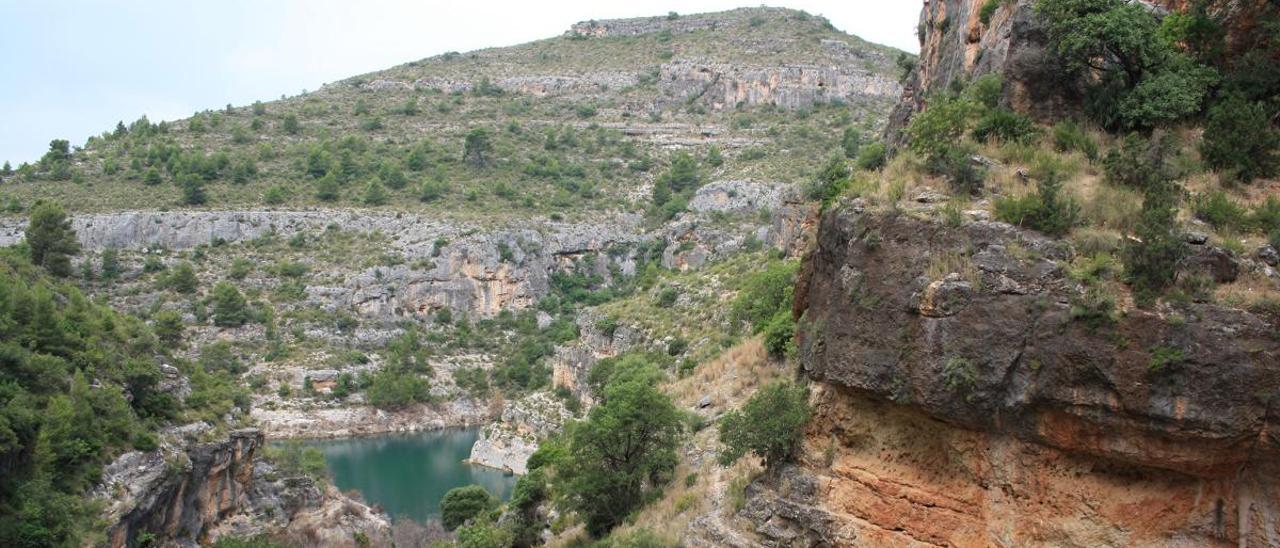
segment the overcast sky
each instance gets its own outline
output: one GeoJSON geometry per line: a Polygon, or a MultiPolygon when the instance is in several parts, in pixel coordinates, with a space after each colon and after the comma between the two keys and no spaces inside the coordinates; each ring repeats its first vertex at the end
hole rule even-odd
{"type": "MultiPolygon", "coordinates": [[[[34,161],[54,138],[69,138],[73,144],[145,113],[154,121],[183,118],[198,110],[245,104],[318,88],[321,84],[442,53],[516,44],[558,35],[574,22],[593,19],[714,11],[760,4],[733,0],[546,0],[542,1],[326,0],[137,0],[110,2],[103,0],[0,0],[0,161],[34,161]]],[[[916,53],[915,29],[921,0],[796,0],[766,3],[825,15],[837,28],[866,39],[916,53]]]]}

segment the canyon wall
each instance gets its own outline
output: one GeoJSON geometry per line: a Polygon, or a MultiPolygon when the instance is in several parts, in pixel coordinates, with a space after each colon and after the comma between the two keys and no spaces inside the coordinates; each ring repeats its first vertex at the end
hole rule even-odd
{"type": "MultiPolygon", "coordinates": [[[[797,289],[799,362],[817,385],[818,413],[809,430],[802,464],[781,470],[752,496],[746,514],[763,525],[756,531],[782,545],[798,538],[838,545],[849,542],[936,545],[1218,545],[1273,546],[1280,542],[1280,482],[1275,480],[1280,450],[1280,325],[1277,318],[1214,304],[1193,302],[1145,310],[1129,307],[1111,317],[1092,314],[1083,286],[1065,273],[1074,251],[1065,243],[1001,223],[979,221],[953,227],[903,214],[867,212],[857,199],[823,215],[816,247],[804,264],[797,289]]],[[[1221,251],[1201,244],[1186,268],[1199,268],[1221,251]]],[[[1265,264],[1242,259],[1233,268],[1271,272],[1265,264]]]]}

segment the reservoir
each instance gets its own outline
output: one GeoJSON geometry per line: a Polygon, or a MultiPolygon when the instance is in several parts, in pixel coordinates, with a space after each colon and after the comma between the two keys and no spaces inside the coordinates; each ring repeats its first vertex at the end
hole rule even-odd
{"type": "Polygon", "coordinates": [[[421,522],[440,518],[439,501],[449,489],[474,484],[480,485],[504,501],[509,497],[516,478],[501,471],[462,463],[479,435],[478,428],[441,430],[428,432],[316,441],[312,444],[322,450],[334,483],[342,491],[357,490],[368,504],[380,505],[393,519],[409,518],[421,522]]]}

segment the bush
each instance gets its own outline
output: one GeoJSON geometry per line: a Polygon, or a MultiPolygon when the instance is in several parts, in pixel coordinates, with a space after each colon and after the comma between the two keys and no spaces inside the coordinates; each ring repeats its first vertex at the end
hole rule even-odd
{"type": "Polygon", "coordinates": [[[317,199],[326,202],[333,202],[339,199],[341,194],[341,187],[333,170],[319,179],[315,183],[315,195],[317,199]]]}
{"type": "Polygon", "coordinates": [[[298,441],[290,440],[269,447],[266,451],[266,458],[276,465],[277,469],[287,475],[298,476],[307,476],[317,480],[324,480],[327,476],[327,469],[322,451],[317,448],[307,446],[298,441]]]}
{"type": "Polygon", "coordinates": [[[1003,92],[1003,78],[998,74],[987,74],[977,78],[965,88],[963,94],[967,99],[989,111],[997,108],[1003,92]]]}
{"type": "Polygon", "coordinates": [[[793,318],[792,311],[788,309],[778,311],[762,331],[765,347],[770,356],[776,359],[780,359],[792,353],[794,349],[793,340],[796,324],[793,318]]]}
{"type": "Polygon", "coordinates": [[[756,271],[749,274],[731,306],[731,314],[734,321],[745,321],[751,325],[754,333],[760,333],[781,313],[790,314],[795,283],[795,277],[799,264],[793,261],[770,263],[756,271]]]}
{"type": "Polygon", "coordinates": [[[416,402],[426,402],[430,400],[429,382],[415,373],[394,371],[384,369],[375,374],[366,392],[367,400],[369,404],[382,409],[397,409],[405,407],[416,402]]]}
{"type": "Polygon", "coordinates": [[[980,142],[985,143],[993,139],[1002,142],[1011,142],[1026,143],[1038,136],[1039,131],[1032,119],[1028,116],[1003,108],[998,108],[990,111],[980,118],[972,133],[974,138],[980,142]]]}
{"type": "Polygon", "coordinates": [[[1280,132],[1273,127],[1266,108],[1261,104],[1250,102],[1233,93],[1210,109],[1205,127],[1201,151],[1203,158],[1209,166],[1224,172],[1228,177],[1244,182],[1249,182],[1256,178],[1274,176],[1280,169],[1280,132]]]}
{"type": "Polygon", "coordinates": [[[243,325],[249,321],[249,312],[247,303],[244,297],[235,286],[227,282],[221,282],[214,288],[212,299],[214,325],[222,327],[237,327],[243,325]]]}
{"type": "Polygon", "coordinates": [[[1198,64],[1172,42],[1159,38],[1160,24],[1156,16],[1141,5],[1121,0],[1040,0],[1036,6],[1046,31],[1050,48],[1065,81],[1086,81],[1088,88],[1086,108],[1099,124],[1111,130],[1150,129],[1198,112],[1208,89],[1218,78],[1214,71],[1198,64]]]}
{"type": "Polygon", "coordinates": [[[811,412],[806,389],[789,383],[775,382],[764,387],[751,396],[741,409],[729,412],[720,422],[720,441],[726,446],[719,459],[722,466],[728,466],[746,454],[751,453],[765,460],[766,466],[772,467],[789,459],[794,449],[804,435],[804,425],[808,422],[811,412]]]}
{"type": "Polygon", "coordinates": [[[1215,191],[1210,193],[1197,196],[1192,202],[1192,211],[1195,217],[1207,222],[1216,229],[1238,231],[1247,229],[1250,223],[1249,214],[1246,208],[1228,197],[1224,191],[1215,191]]]}
{"type": "Polygon", "coordinates": [[[478,485],[469,485],[452,489],[445,493],[440,503],[443,525],[448,530],[453,530],[462,525],[467,521],[494,510],[498,507],[499,501],[483,487],[478,485]]]}
{"type": "Polygon", "coordinates": [[[290,113],[285,116],[283,120],[283,128],[284,132],[290,135],[297,135],[301,133],[301,125],[296,114],[290,113]]]}
{"type": "Polygon", "coordinates": [[[263,200],[266,205],[279,205],[284,203],[288,198],[288,193],[285,188],[277,184],[269,187],[263,194],[263,200]]]}
{"type": "Polygon", "coordinates": [[[1176,221],[1178,197],[1181,189],[1171,181],[1156,181],[1151,182],[1144,191],[1142,212],[1135,231],[1136,239],[1128,242],[1124,255],[1125,271],[1140,303],[1149,303],[1162,291],[1173,283],[1178,262],[1186,255],[1186,244],[1176,221]]]}
{"type": "Polygon", "coordinates": [[[1080,207],[1074,200],[1060,196],[1062,184],[1060,176],[1053,174],[1039,181],[1036,192],[1019,198],[998,198],[995,203],[995,214],[998,219],[1009,223],[1034,229],[1052,236],[1061,236],[1066,234],[1070,229],[1078,224],[1080,213],[1080,207]]]}
{"type": "Polygon", "coordinates": [[[463,160],[471,165],[475,167],[486,167],[489,163],[489,155],[492,149],[489,132],[482,128],[477,128],[470,131],[465,135],[463,160]]]}
{"type": "Polygon", "coordinates": [[[950,146],[937,151],[926,159],[926,169],[932,174],[944,177],[955,192],[965,194],[976,194],[982,189],[986,173],[986,169],[974,162],[968,149],[962,146],[950,146]]]}
{"type": "Polygon", "coordinates": [[[934,157],[954,149],[961,141],[967,131],[968,119],[972,109],[970,104],[967,100],[955,97],[941,97],[932,101],[928,108],[913,117],[907,129],[911,148],[927,157],[934,157]]]}
{"type": "Polygon", "coordinates": [[[187,205],[201,205],[205,204],[207,200],[207,196],[204,190],[204,180],[192,173],[184,173],[179,176],[178,183],[182,193],[182,204],[187,205]]]}
{"type": "Polygon", "coordinates": [[[887,161],[887,148],[885,144],[878,142],[873,142],[861,147],[857,156],[856,163],[859,169],[868,170],[877,170],[883,167],[887,161]]]}
{"type": "Polygon", "coordinates": [[[1107,182],[1138,190],[1142,190],[1153,184],[1161,184],[1165,181],[1178,178],[1168,160],[1174,153],[1174,146],[1171,139],[1166,137],[1154,137],[1149,140],[1135,133],[1126,136],[1118,146],[1109,151],[1102,163],[1107,182]]]}
{"type": "Polygon", "coordinates": [[[71,272],[71,256],[79,253],[80,247],[74,231],[71,227],[71,221],[62,208],[51,202],[40,201],[32,209],[26,233],[26,241],[32,263],[43,268],[54,276],[68,276],[71,272]]]}
{"type": "Polygon", "coordinates": [[[1091,161],[1097,159],[1099,149],[1097,141],[1088,133],[1080,123],[1074,120],[1064,120],[1055,125],[1052,130],[1052,137],[1055,149],[1060,152],[1079,152],[1083,154],[1091,161]]]}
{"type": "Polygon", "coordinates": [[[185,261],[180,263],[173,269],[168,274],[161,282],[161,286],[179,293],[188,294],[195,293],[198,287],[199,281],[195,274],[194,269],[190,263],[185,261]]]}
{"type": "Polygon", "coordinates": [[[825,204],[837,196],[848,183],[848,179],[852,173],[844,157],[831,157],[817,175],[814,182],[807,191],[808,198],[821,201],[825,204]]]}

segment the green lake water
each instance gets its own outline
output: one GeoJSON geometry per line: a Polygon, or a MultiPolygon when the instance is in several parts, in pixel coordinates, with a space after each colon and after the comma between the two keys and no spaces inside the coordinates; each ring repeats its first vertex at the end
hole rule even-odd
{"type": "Polygon", "coordinates": [[[409,518],[421,522],[440,517],[439,503],[442,496],[452,488],[473,484],[481,485],[504,500],[509,497],[516,478],[495,470],[463,463],[479,433],[479,429],[451,429],[420,433],[317,441],[312,444],[322,450],[335,485],[343,491],[358,490],[367,503],[380,505],[395,519],[409,518]]]}

